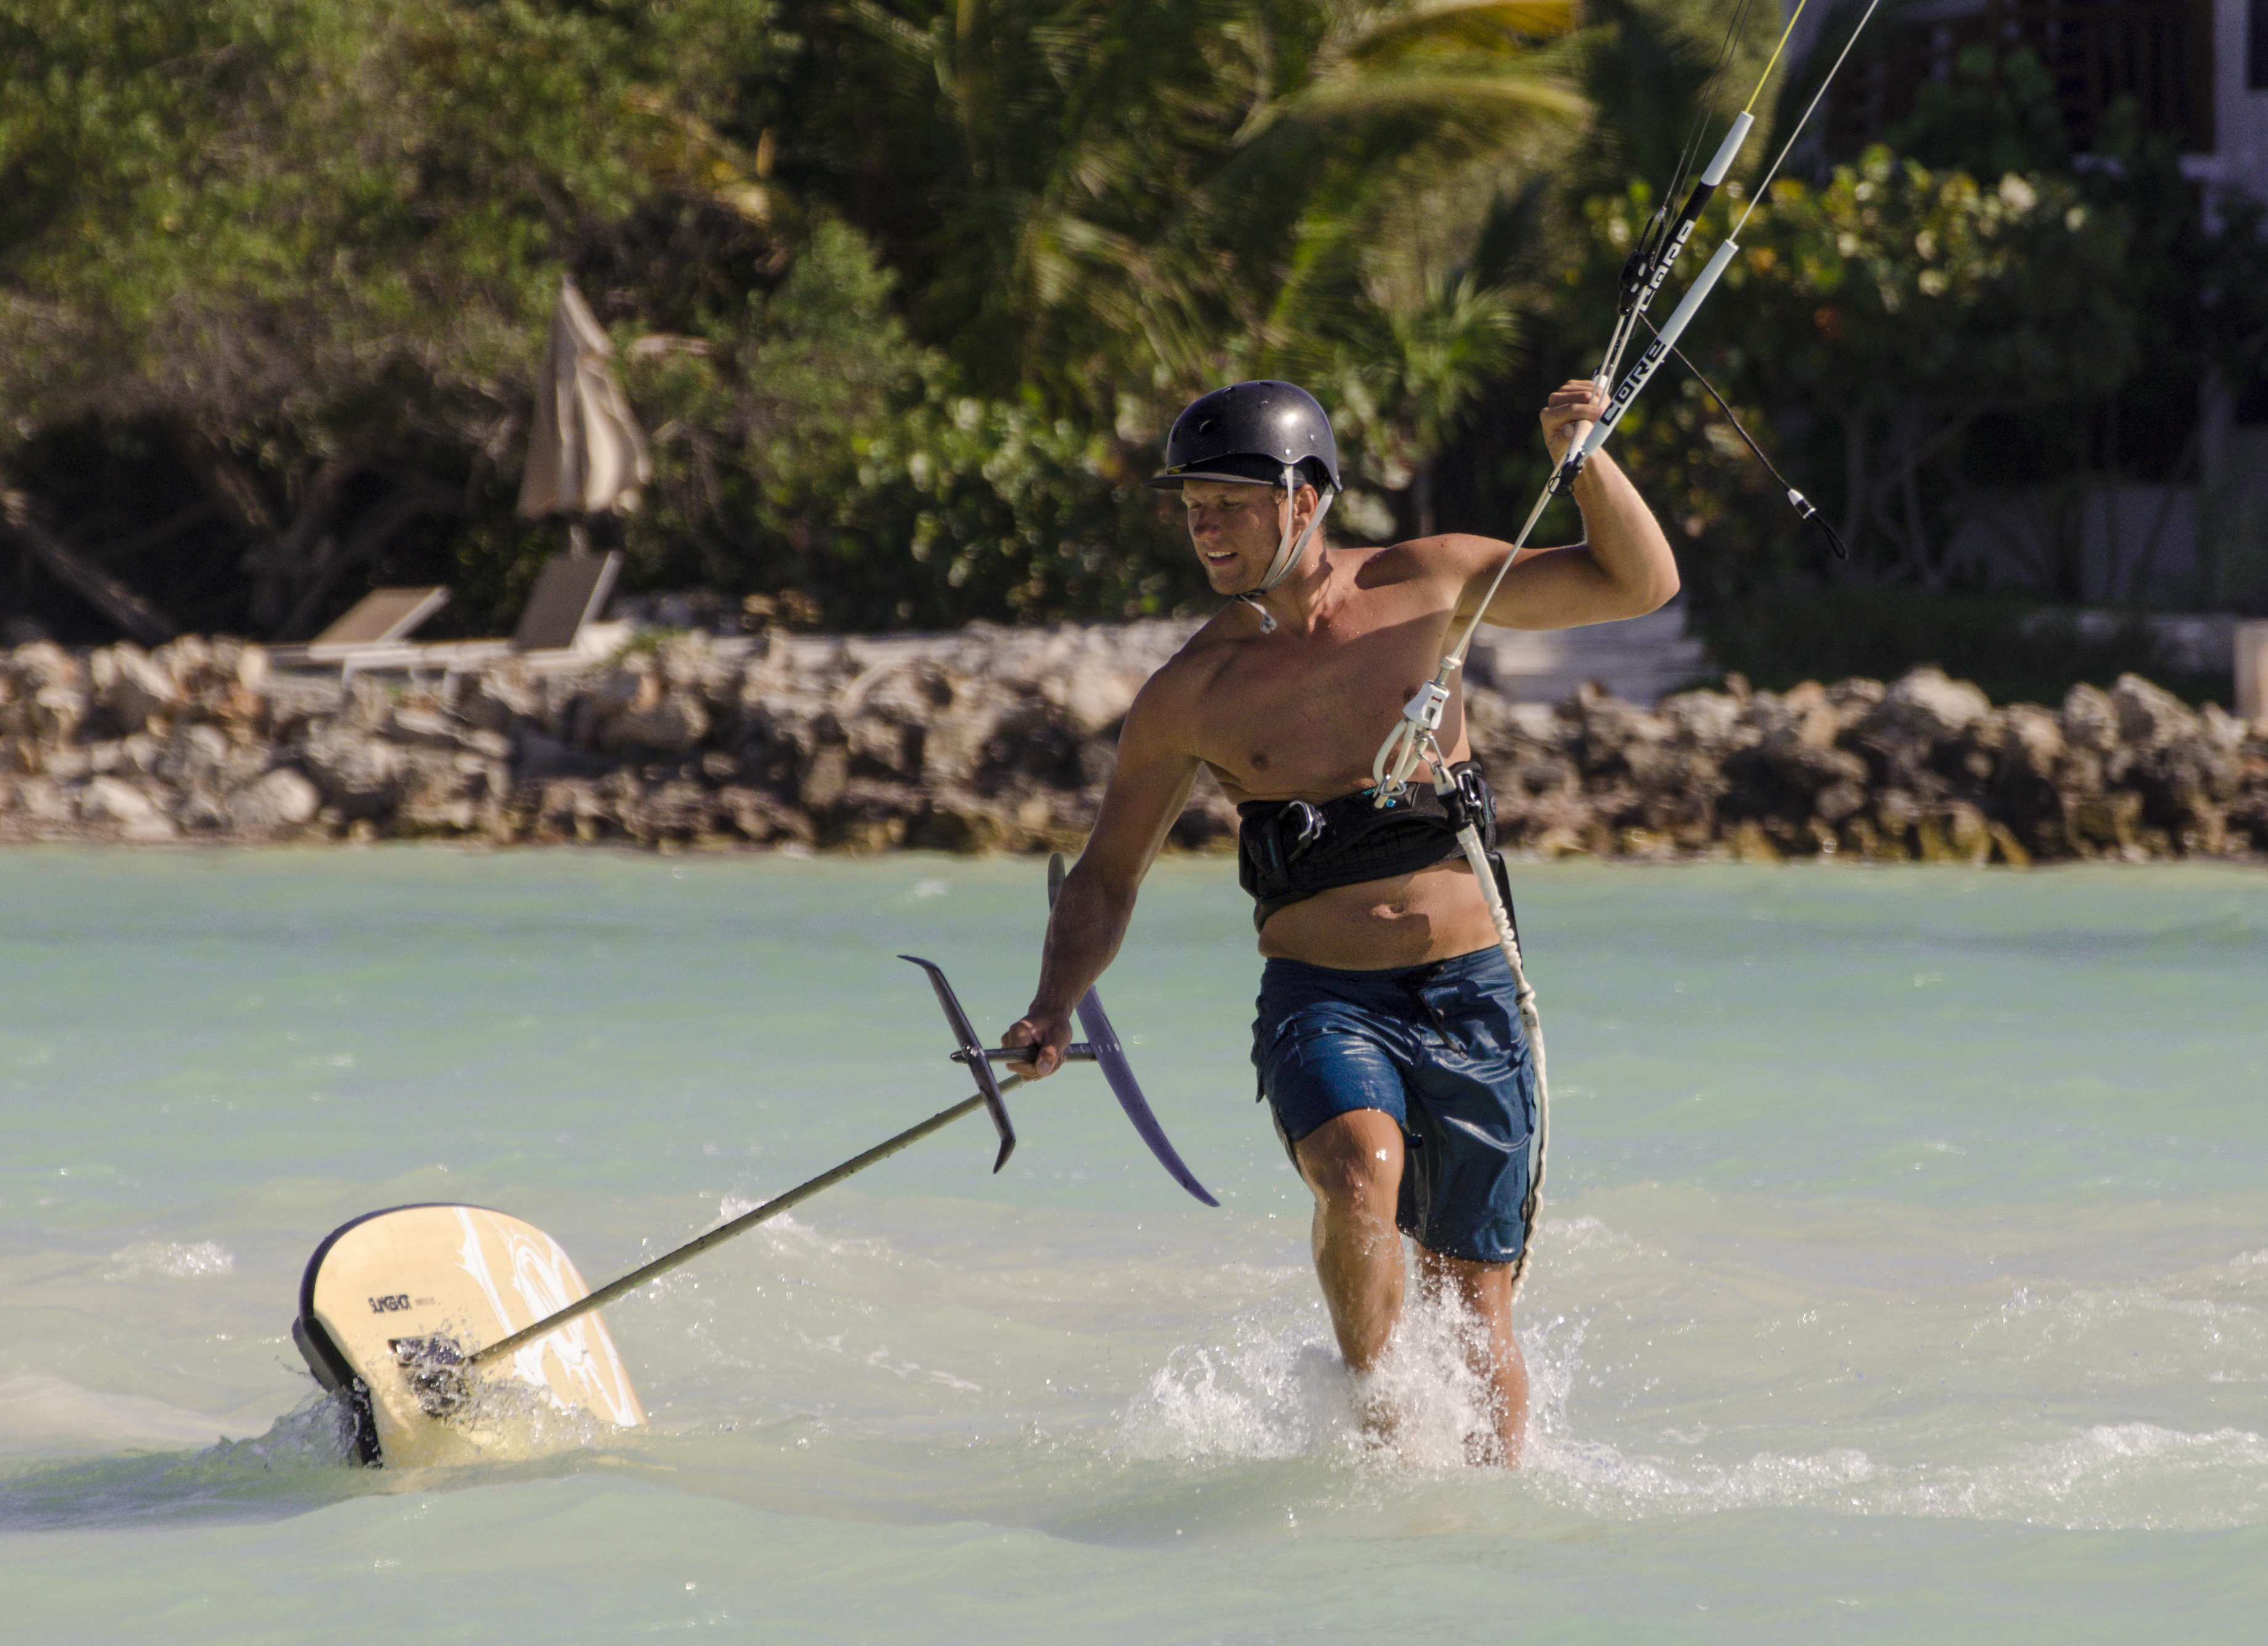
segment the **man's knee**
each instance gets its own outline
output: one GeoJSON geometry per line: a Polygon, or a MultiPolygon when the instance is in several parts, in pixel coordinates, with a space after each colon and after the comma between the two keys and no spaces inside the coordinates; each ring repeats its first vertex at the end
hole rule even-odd
{"type": "Polygon", "coordinates": [[[1455,1298],[1465,1309],[1485,1319],[1509,1318],[1511,1297],[1510,1281],[1513,1265],[1509,1262],[1487,1262],[1453,1257],[1419,1245],[1418,1260],[1421,1277],[1431,1292],[1455,1298]]]}
{"type": "Polygon", "coordinates": [[[1300,1140],[1295,1151],[1301,1172],[1312,1190],[1328,1208],[1390,1218],[1394,1214],[1403,1162],[1403,1138],[1397,1123],[1382,1111],[1364,1108],[1338,1114],[1300,1140]]]}

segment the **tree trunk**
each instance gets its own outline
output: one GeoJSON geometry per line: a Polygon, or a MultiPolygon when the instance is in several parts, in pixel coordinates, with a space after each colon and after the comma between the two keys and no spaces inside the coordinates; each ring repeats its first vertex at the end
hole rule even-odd
{"type": "Polygon", "coordinates": [[[287,640],[305,638],[324,601],[345,573],[374,556],[411,521],[424,514],[453,515],[463,511],[456,491],[431,481],[413,481],[401,485],[390,497],[363,513],[343,545],[332,551],[330,537],[324,539],[303,593],[278,630],[278,638],[287,640]]]}
{"type": "Polygon", "coordinates": [[[174,638],[180,628],[163,613],[109,573],[79,555],[37,518],[29,499],[20,492],[0,489],[0,525],[16,536],[62,582],[136,641],[152,647],[174,638]]]}
{"type": "Polygon", "coordinates": [[[224,446],[192,428],[177,425],[171,430],[177,453],[199,485],[247,541],[240,566],[251,577],[246,623],[254,632],[272,636],[287,631],[328,557],[324,545],[342,491],[365,465],[361,452],[335,452],[312,469],[301,464],[288,489],[293,496],[288,522],[282,517],[256,474],[224,446]]]}

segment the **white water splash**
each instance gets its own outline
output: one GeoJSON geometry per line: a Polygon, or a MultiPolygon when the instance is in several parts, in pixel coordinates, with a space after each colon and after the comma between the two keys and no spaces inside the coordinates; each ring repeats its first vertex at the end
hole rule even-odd
{"type": "Polygon", "coordinates": [[[104,1273],[104,1280],[122,1281],[147,1278],[200,1279],[232,1274],[236,1262],[232,1253],[215,1241],[190,1242],[147,1242],[130,1245],[111,1253],[108,1260],[114,1266],[104,1273]]]}
{"type": "Polygon", "coordinates": [[[1465,1347],[1475,1323],[1453,1300],[1421,1298],[1413,1284],[1402,1323],[1381,1363],[1365,1377],[1348,1372],[1319,1305],[1295,1318],[1252,1314],[1236,1320],[1227,1344],[1178,1346],[1130,1407],[1120,1426],[1120,1442],[1131,1457],[1197,1462],[1334,1456],[1423,1471],[1457,1468],[1494,1449],[1495,1412],[1491,1392],[1469,1363],[1465,1347]]]}

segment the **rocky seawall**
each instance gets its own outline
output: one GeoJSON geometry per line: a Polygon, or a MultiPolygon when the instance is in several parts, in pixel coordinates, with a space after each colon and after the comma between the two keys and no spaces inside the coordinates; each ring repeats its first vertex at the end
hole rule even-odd
{"type": "MultiPolygon", "coordinates": [[[[497,843],[583,841],[875,850],[903,846],[962,851],[1075,847],[1092,822],[1123,716],[1142,680],[1187,637],[1190,624],[1159,622],[857,639],[676,636],[578,670],[539,672],[512,660],[473,675],[409,680],[278,671],[262,649],[226,639],[74,652],[40,643],[0,655],[0,841],[254,841],[441,837],[497,843]]],[[[1692,691],[1646,709],[1587,690],[1555,707],[1512,704],[1480,684],[1468,690],[1471,735],[1498,787],[1501,836],[1511,849],[1615,858],[1821,856],[2021,864],[2075,858],[2268,857],[2268,730],[2186,705],[2140,678],[2073,689],[2059,706],[1992,705],[1974,687],[1925,668],[1889,684],[1859,679],[1786,692],[1692,691]]],[[[1204,776],[1171,837],[1183,849],[1223,849],[1233,841],[1234,811],[1204,776]]]]}

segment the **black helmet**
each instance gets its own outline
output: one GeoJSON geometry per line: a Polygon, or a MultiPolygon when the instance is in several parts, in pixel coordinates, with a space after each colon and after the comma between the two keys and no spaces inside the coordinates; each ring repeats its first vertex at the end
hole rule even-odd
{"type": "Polygon", "coordinates": [[[1155,489],[1179,489],[1184,481],[1195,479],[1275,485],[1284,484],[1286,467],[1298,468],[1302,478],[1328,495],[1339,490],[1336,448],[1327,415],[1314,399],[1295,385],[1271,379],[1234,384],[1206,393],[1184,409],[1170,430],[1165,450],[1166,470],[1145,482],[1155,489]]]}
{"type": "Polygon", "coordinates": [[[1317,488],[1319,504],[1303,529],[1298,526],[1295,510],[1285,511],[1281,545],[1258,584],[1235,597],[1254,605],[1266,634],[1277,625],[1257,598],[1279,584],[1298,563],[1340,490],[1336,445],[1326,414],[1314,398],[1294,385],[1271,379],[1233,384],[1204,395],[1184,409],[1167,434],[1165,471],[1145,482],[1155,489],[1179,490],[1186,481],[1201,480],[1283,487],[1290,495],[1302,480],[1317,488]]]}

